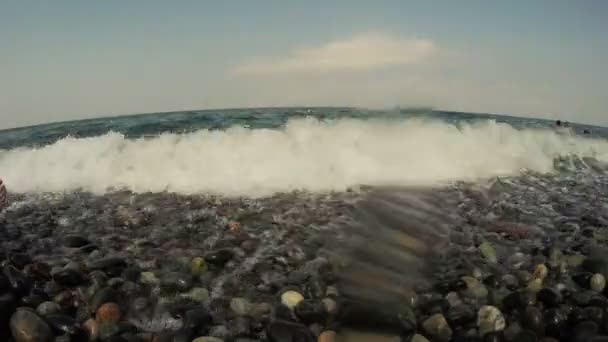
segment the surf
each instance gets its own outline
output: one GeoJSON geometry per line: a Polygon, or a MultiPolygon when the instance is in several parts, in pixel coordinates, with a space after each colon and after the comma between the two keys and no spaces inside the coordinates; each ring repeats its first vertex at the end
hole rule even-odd
{"type": "Polygon", "coordinates": [[[510,125],[489,120],[454,125],[438,120],[419,119],[391,120],[376,119],[362,120],[347,118],[324,120],[309,117],[290,119],[282,128],[254,129],[236,125],[224,130],[201,130],[185,134],[167,133],[145,138],[129,139],[117,132],[84,138],[65,137],[52,144],[36,148],[26,147],[0,151],[0,171],[11,192],[58,192],[82,190],[99,194],[118,189],[130,190],[137,193],[166,191],[182,194],[210,193],[231,196],[257,197],[298,190],[314,192],[343,191],[360,185],[431,186],[456,181],[472,181],[491,177],[516,175],[523,170],[545,173],[555,171],[555,157],[571,155],[608,162],[608,141],[564,134],[548,129],[516,129],[510,125]]]}

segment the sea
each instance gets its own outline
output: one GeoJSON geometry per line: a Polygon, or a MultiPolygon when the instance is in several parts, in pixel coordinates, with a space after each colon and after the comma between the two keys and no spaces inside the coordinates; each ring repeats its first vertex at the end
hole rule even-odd
{"type": "MultiPolygon", "coordinates": [[[[99,267],[112,276],[123,276],[122,267],[141,271],[140,278],[114,278],[124,298],[134,298],[125,318],[143,332],[180,330],[183,316],[170,316],[172,302],[185,297],[209,307],[215,323],[240,332],[240,320],[230,320],[234,299],[259,304],[277,303],[286,287],[309,299],[330,301],[326,310],[336,310],[335,294],[342,312],[355,313],[349,324],[358,329],[357,311],[343,310],[342,299],[354,296],[372,303],[358,317],[375,328],[394,321],[367,309],[371,307],[403,315],[402,304],[418,302],[404,290],[409,285],[431,304],[446,293],[432,293],[466,274],[478,284],[462,292],[467,298],[474,314],[484,302],[489,290],[472,276],[488,279],[520,279],[521,290],[540,285],[522,279],[537,273],[540,251],[547,251],[550,275],[544,284],[549,288],[565,287],[569,294],[579,290],[573,284],[561,255],[591,257],[598,244],[607,248],[598,260],[606,260],[608,241],[608,129],[571,123],[559,129],[551,120],[414,109],[368,110],[353,108],[261,108],[145,114],[56,123],[0,131],[0,175],[8,190],[8,206],[0,210],[0,248],[12,263],[11,252],[47,264],[49,269],[95,272],[99,267]]],[[[256,330],[249,335],[266,341],[264,330],[256,330]]],[[[428,317],[422,307],[415,317],[421,323],[428,317]]],[[[288,330],[309,331],[289,323],[288,330]]],[[[53,292],[57,285],[40,287],[53,292]]]]}
{"type": "Polygon", "coordinates": [[[520,117],[413,109],[369,110],[353,108],[307,108],[268,108],[188,111],[133,115],[54,123],[0,131],[0,175],[11,193],[38,193],[84,191],[100,194],[108,191],[127,190],[135,193],[164,192],[183,194],[210,193],[228,196],[257,197],[292,191],[324,192],[345,190],[362,185],[403,185],[440,184],[515,175],[525,170],[543,173],[555,172],[555,160],[572,156],[608,162],[608,128],[571,123],[565,129],[555,129],[555,121],[520,117]]]}

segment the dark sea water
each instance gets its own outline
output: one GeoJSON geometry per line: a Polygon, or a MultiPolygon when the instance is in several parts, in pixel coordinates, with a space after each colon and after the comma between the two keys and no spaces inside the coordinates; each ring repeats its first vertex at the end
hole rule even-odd
{"type": "MultiPolygon", "coordinates": [[[[352,108],[260,108],[258,109],[243,109],[209,110],[141,114],[54,123],[0,131],[0,149],[8,149],[23,146],[42,145],[52,143],[67,136],[79,138],[102,135],[111,131],[120,133],[129,138],[133,138],[155,136],[162,133],[186,133],[204,129],[225,129],[232,126],[242,126],[254,129],[265,128],[277,129],[285,125],[290,118],[313,117],[322,120],[333,120],[343,118],[352,118],[364,120],[374,118],[380,118],[392,120],[402,120],[421,117],[440,120],[450,124],[467,123],[483,120],[492,120],[498,123],[505,123],[521,129],[528,128],[552,128],[556,123],[552,120],[548,120],[496,115],[424,110],[364,110],[352,108]]],[[[578,133],[588,130],[595,136],[608,137],[608,128],[573,123],[569,124],[578,133]]]]}

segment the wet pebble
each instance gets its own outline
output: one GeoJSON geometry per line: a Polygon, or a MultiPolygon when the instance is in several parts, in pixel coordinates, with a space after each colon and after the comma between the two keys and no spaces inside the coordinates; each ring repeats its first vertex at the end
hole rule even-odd
{"type": "Polygon", "coordinates": [[[53,338],[53,334],[48,324],[34,312],[32,310],[24,309],[18,309],[12,316],[10,320],[10,328],[12,335],[16,342],[50,342],[53,338]]]}
{"type": "Polygon", "coordinates": [[[477,324],[479,331],[480,336],[484,336],[486,334],[490,332],[494,332],[504,330],[506,323],[505,319],[501,311],[497,308],[493,306],[487,305],[480,308],[477,315],[477,324]]]}

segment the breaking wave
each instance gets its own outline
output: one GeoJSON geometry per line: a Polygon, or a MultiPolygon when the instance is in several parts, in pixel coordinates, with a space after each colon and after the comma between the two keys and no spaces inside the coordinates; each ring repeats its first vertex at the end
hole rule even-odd
{"type": "Polygon", "coordinates": [[[608,162],[608,141],[565,134],[547,129],[516,129],[507,124],[485,121],[455,126],[439,121],[413,119],[402,121],[342,119],[330,121],[306,118],[289,120],[282,129],[253,129],[234,127],[224,130],[203,130],[186,134],[163,134],[150,138],[127,139],[121,134],[111,132],[101,136],[86,138],[65,138],[47,146],[36,148],[19,148],[0,152],[0,174],[13,192],[51,192],[81,190],[102,193],[111,189],[126,189],[139,192],[211,193],[254,197],[295,190],[320,191],[340,191],[359,185],[426,185],[461,180],[473,180],[496,176],[517,174],[523,169],[539,172],[553,172],[555,157],[569,155],[591,157],[600,162],[608,162]]]}

